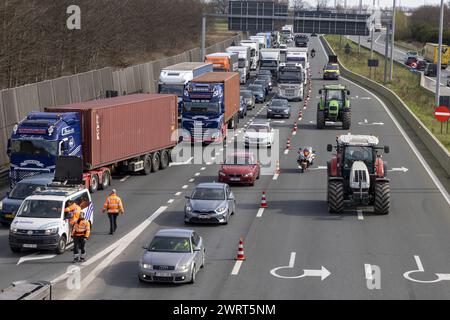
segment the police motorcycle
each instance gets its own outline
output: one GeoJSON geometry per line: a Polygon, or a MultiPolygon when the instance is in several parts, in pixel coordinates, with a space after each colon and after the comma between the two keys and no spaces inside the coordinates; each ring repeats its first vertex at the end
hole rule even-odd
{"type": "Polygon", "coordinates": [[[312,147],[308,146],[309,147],[299,148],[298,153],[298,157],[297,162],[301,171],[301,173],[303,173],[311,166],[312,166],[315,159],[316,155],[314,150],[312,150],[312,147]]]}

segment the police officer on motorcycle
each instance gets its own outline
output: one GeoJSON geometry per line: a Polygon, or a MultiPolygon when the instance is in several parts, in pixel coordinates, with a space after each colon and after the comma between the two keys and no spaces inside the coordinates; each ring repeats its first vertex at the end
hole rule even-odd
{"type": "Polygon", "coordinates": [[[311,56],[313,59],[315,55],[315,51],[314,47],[311,51],[311,56]]]}

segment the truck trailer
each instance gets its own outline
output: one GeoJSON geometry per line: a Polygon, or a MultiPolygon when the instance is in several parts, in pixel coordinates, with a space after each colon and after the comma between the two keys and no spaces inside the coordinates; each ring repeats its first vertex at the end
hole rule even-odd
{"type": "MultiPolygon", "coordinates": [[[[423,51],[424,51],[424,58],[430,63],[438,64],[438,58],[439,46],[438,44],[430,43],[426,43],[426,44],[423,51]]],[[[445,45],[442,45],[441,66],[442,69],[446,69],[448,65],[450,58],[450,50],[449,46],[445,45]]]]}
{"type": "Polygon", "coordinates": [[[209,143],[222,141],[226,138],[227,129],[236,129],[238,121],[238,114],[240,102],[240,93],[239,74],[235,72],[211,72],[205,74],[190,81],[185,87],[183,103],[182,128],[189,132],[189,137],[183,137],[184,141],[209,143]]]}
{"type": "Polygon", "coordinates": [[[220,72],[238,72],[239,59],[237,53],[219,52],[209,54],[205,56],[205,62],[213,63],[213,71],[220,72]]]}
{"type": "Polygon", "coordinates": [[[280,61],[280,51],[279,49],[275,49],[271,48],[273,49],[262,49],[261,52],[260,70],[270,70],[272,74],[272,77],[276,80],[278,76],[278,72],[280,61]]]}
{"type": "Polygon", "coordinates": [[[186,83],[194,78],[199,76],[207,72],[213,72],[213,63],[191,62],[183,62],[163,68],[160,73],[158,84],[158,93],[167,94],[173,94],[177,95],[178,99],[178,117],[181,121],[182,105],[184,87],[186,83]]]}
{"type": "Polygon", "coordinates": [[[240,83],[242,84],[246,84],[246,83],[250,77],[250,48],[246,46],[231,46],[227,48],[226,47],[226,51],[230,53],[237,53],[238,55],[238,70],[240,74],[240,83]]]}
{"type": "Polygon", "coordinates": [[[15,126],[10,141],[9,155],[10,159],[10,177],[11,185],[27,177],[46,172],[54,172],[57,156],[82,156],[84,169],[83,176],[84,185],[92,192],[109,187],[111,180],[111,173],[115,171],[130,172],[141,172],[145,174],[168,167],[171,157],[170,152],[177,142],[173,137],[177,129],[177,96],[172,94],[133,94],[113,98],[101,99],[49,108],[45,108],[45,112],[33,112],[15,126]]]}
{"type": "Polygon", "coordinates": [[[257,69],[259,65],[259,55],[260,57],[259,48],[259,42],[257,42],[250,40],[243,40],[240,42],[240,46],[245,46],[250,48],[250,58],[251,62],[250,66],[250,70],[257,70],[257,69]]]}

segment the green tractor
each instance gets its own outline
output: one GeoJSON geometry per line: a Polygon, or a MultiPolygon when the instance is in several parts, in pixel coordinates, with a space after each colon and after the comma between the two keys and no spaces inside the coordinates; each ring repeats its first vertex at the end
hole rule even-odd
{"type": "Polygon", "coordinates": [[[342,85],[326,85],[318,92],[321,96],[320,101],[318,104],[317,113],[317,129],[324,129],[326,121],[342,122],[342,127],[344,130],[348,130],[351,124],[351,120],[350,91],[346,89],[346,86],[342,85]]]}

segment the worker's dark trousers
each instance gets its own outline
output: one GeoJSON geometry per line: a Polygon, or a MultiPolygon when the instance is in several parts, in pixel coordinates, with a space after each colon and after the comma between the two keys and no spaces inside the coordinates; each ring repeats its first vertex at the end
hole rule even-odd
{"type": "Polygon", "coordinates": [[[76,258],[80,258],[80,257],[84,259],[85,257],[86,252],[85,251],[85,245],[86,241],[85,237],[81,236],[77,237],[76,235],[73,240],[74,240],[74,257],[76,258]],[[79,256],[79,251],[81,252],[81,256],[79,256]]]}
{"type": "Polygon", "coordinates": [[[119,213],[108,213],[108,215],[110,223],[110,233],[112,233],[116,231],[117,227],[117,215],[118,217],[119,213]]]}

